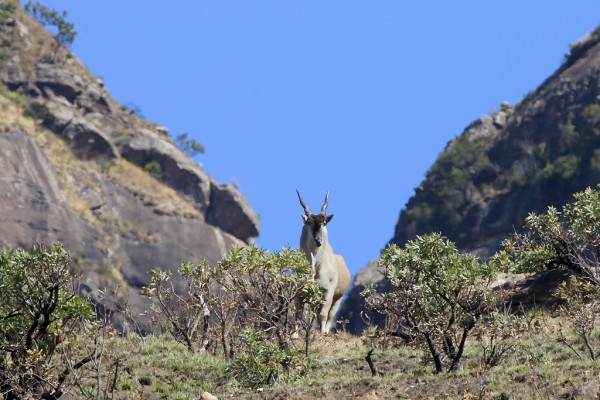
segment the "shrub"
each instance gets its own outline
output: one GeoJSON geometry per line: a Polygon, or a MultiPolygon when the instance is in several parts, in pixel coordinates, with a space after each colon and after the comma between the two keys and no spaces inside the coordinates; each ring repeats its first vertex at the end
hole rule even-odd
{"type": "Polygon", "coordinates": [[[264,333],[257,332],[252,329],[244,329],[239,335],[242,350],[238,353],[229,365],[226,371],[234,377],[238,382],[247,387],[256,387],[264,385],[269,385],[282,380],[289,381],[294,380],[305,375],[310,367],[310,360],[302,358],[299,353],[289,348],[282,348],[268,339],[264,333]]]}
{"type": "Polygon", "coordinates": [[[7,2],[2,2],[4,3],[0,3],[0,21],[4,21],[14,14],[13,13],[16,9],[15,5],[13,3],[7,2]]]}
{"type": "Polygon", "coordinates": [[[37,102],[33,102],[28,105],[23,112],[24,116],[31,118],[35,120],[38,120],[45,124],[51,124],[55,121],[55,117],[52,113],[47,107],[46,105],[37,102]]]}
{"type": "Polygon", "coordinates": [[[6,60],[10,58],[11,57],[11,53],[10,50],[2,47],[0,47],[0,61],[6,60]]]}
{"type": "Polygon", "coordinates": [[[493,309],[483,317],[481,323],[475,328],[475,334],[482,351],[482,359],[485,365],[492,367],[498,365],[509,357],[515,350],[521,338],[529,329],[526,318],[514,312],[509,305],[502,305],[497,309],[493,309]]]}
{"type": "Polygon", "coordinates": [[[503,242],[503,248],[495,257],[495,261],[518,272],[536,272],[544,269],[565,268],[596,284],[600,283],[600,212],[600,185],[595,189],[589,188],[574,195],[575,201],[564,206],[562,214],[554,207],[549,207],[545,214],[538,214],[532,213],[526,218],[525,233],[515,235],[503,242]]]}
{"type": "Polygon", "coordinates": [[[379,262],[386,271],[386,276],[391,288],[387,293],[378,296],[372,288],[363,291],[367,306],[395,322],[402,336],[411,338],[413,342],[423,347],[424,351],[429,354],[437,372],[455,370],[462,356],[467,338],[482,314],[491,303],[492,294],[489,285],[491,278],[495,276],[494,264],[482,264],[472,255],[459,253],[454,244],[438,234],[419,236],[401,248],[394,244],[387,247],[382,253],[379,262]]]}
{"type": "Polygon", "coordinates": [[[208,345],[208,327],[210,311],[205,300],[209,294],[210,275],[208,263],[203,262],[196,266],[188,262],[184,262],[179,270],[184,282],[184,294],[178,294],[172,281],[172,276],[171,272],[154,269],[150,272],[150,285],[143,289],[146,295],[157,300],[158,305],[153,308],[155,314],[166,317],[169,331],[177,341],[184,343],[190,351],[194,351],[198,348],[205,351],[208,345]]]}
{"type": "Polygon", "coordinates": [[[161,166],[159,162],[155,160],[154,160],[147,162],[144,166],[144,170],[154,177],[158,179],[160,179],[162,175],[162,170],[161,166]]]}
{"type": "Polygon", "coordinates": [[[271,252],[252,246],[248,248],[235,248],[214,268],[203,262],[195,266],[189,263],[183,263],[178,276],[182,283],[178,285],[172,283],[170,273],[154,269],[151,273],[151,283],[145,290],[146,295],[158,301],[153,310],[155,324],[165,327],[178,340],[186,344],[190,350],[211,350],[216,354],[219,350],[232,361],[232,370],[235,376],[246,381],[241,383],[252,386],[256,382],[271,383],[280,376],[279,367],[291,374],[290,368],[297,368],[296,357],[298,353],[291,336],[301,327],[305,333],[304,353],[307,358],[317,312],[321,302],[321,289],[312,282],[312,270],[304,255],[298,251],[285,248],[278,252],[271,252]],[[254,357],[257,353],[261,356],[254,361],[261,367],[274,371],[270,379],[244,378],[248,372],[242,369],[245,357],[254,357]],[[279,363],[277,369],[273,369],[273,363],[279,363]]]}
{"type": "Polygon", "coordinates": [[[556,334],[556,340],[570,349],[581,359],[583,359],[583,354],[587,354],[591,360],[596,360],[600,355],[600,350],[596,338],[598,336],[593,334],[597,326],[597,316],[600,312],[600,287],[578,276],[571,276],[568,280],[560,285],[557,291],[558,296],[563,299],[565,303],[559,307],[559,311],[561,315],[565,317],[570,324],[576,336],[572,338],[568,333],[567,328],[560,323],[556,334]]]}
{"type": "Polygon", "coordinates": [[[276,338],[281,349],[289,347],[291,335],[297,330],[297,322],[305,329],[307,339],[305,351],[307,355],[312,326],[315,322],[316,312],[321,302],[321,290],[313,281],[313,272],[304,255],[298,250],[291,250],[288,246],[279,252],[274,253],[252,246],[247,249],[235,248],[220,262],[215,270],[215,279],[222,291],[229,293],[229,296],[212,296],[212,301],[218,303],[227,302],[240,306],[237,315],[239,331],[244,328],[250,327],[258,331],[268,333],[276,338]]]}
{"type": "Polygon", "coordinates": [[[91,304],[73,293],[72,278],[68,269],[69,255],[59,244],[51,248],[36,244],[31,250],[5,250],[0,253],[0,332],[0,392],[8,399],[37,398],[58,399],[72,383],[68,380],[76,370],[93,360],[92,355],[69,357],[67,352],[61,347],[73,340],[84,331],[83,322],[92,320],[93,316],[91,304]],[[58,353],[63,355],[62,363],[54,359],[58,353]]]}

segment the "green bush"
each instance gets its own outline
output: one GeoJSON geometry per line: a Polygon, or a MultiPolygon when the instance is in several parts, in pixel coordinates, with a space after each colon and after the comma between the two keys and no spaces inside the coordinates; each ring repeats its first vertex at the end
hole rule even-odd
{"type": "Polygon", "coordinates": [[[36,244],[31,250],[3,250],[0,255],[0,392],[12,399],[31,398],[59,398],[72,383],[68,379],[76,370],[92,360],[91,356],[71,357],[61,346],[75,339],[84,329],[83,322],[90,321],[94,315],[90,302],[73,293],[73,279],[68,269],[69,255],[61,246],[48,247],[36,244]],[[62,362],[55,360],[60,353],[62,362]]]}
{"type": "Polygon", "coordinates": [[[288,347],[283,349],[278,345],[269,340],[264,333],[257,332],[252,329],[245,329],[238,334],[242,350],[238,353],[229,365],[226,371],[244,387],[256,387],[282,381],[290,382],[304,376],[312,368],[310,359],[304,358],[296,351],[288,347]]]}
{"type": "Polygon", "coordinates": [[[159,162],[155,160],[154,160],[147,162],[144,166],[144,170],[154,177],[158,179],[162,178],[162,170],[161,166],[159,162]]]}
{"type": "Polygon", "coordinates": [[[577,355],[579,359],[583,359],[586,354],[592,360],[597,360],[600,356],[600,346],[598,343],[597,320],[597,316],[600,312],[600,287],[579,276],[571,276],[568,280],[562,283],[556,291],[557,295],[565,301],[559,308],[560,313],[571,325],[571,329],[566,329],[561,323],[556,330],[556,341],[566,346],[577,355]]]}
{"type": "Polygon", "coordinates": [[[378,264],[386,270],[386,277],[390,285],[390,291],[380,295],[371,287],[362,292],[368,307],[386,316],[396,330],[400,331],[401,336],[410,338],[413,342],[423,347],[424,351],[431,357],[436,372],[455,370],[463,354],[467,337],[478,322],[481,316],[491,304],[493,296],[489,285],[496,272],[493,264],[481,264],[474,255],[459,253],[454,244],[438,234],[419,236],[401,248],[394,244],[387,247],[382,253],[378,264]]]}
{"type": "Polygon", "coordinates": [[[6,60],[11,57],[11,53],[9,49],[2,47],[0,47],[0,61],[6,60]]]}
{"type": "Polygon", "coordinates": [[[308,359],[310,343],[314,333],[317,311],[321,303],[322,294],[320,289],[313,281],[312,269],[302,253],[287,247],[278,252],[269,252],[254,246],[247,248],[234,248],[213,268],[205,262],[199,264],[183,263],[179,270],[180,286],[173,284],[171,273],[155,269],[150,274],[151,283],[145,290],[146,295],[158,301],[153,309],[155,326],[166,328],[178,340],[186,344],[190,350],[220,352],[231,361],[232,374],[240,379],[241,385],[268,384],[282,378],[281,371],[286,371],[286,378],[295,376],[292,370],[308,359]],[[304,334],[304,352],[297,348],[292,338],[300,329],[304,334]],[[258,357],[255,362],[259,371],[254,375],[244,369],[251,357],[258,357]],[[263,368],[269,370],[271,377],[262,375],[263,368]]]}
{"type": "Polygon", "coordinates": [[[512,236],[504,241],[502,250],[494,256],[492,261],[505,268],[509,268],[517,272],[535,272],[546,269],[559,268],[565,268],[596,284],[600,284],[600,260],[598,256],[600,249],[600,185],[595,189],[589,188],[582,192],[574,194],[575,201],[564,206],[561,214],[555,207],[549,207],[545,214],[532,213],[526,218],[525,227],[525,233],[512,236]]]}

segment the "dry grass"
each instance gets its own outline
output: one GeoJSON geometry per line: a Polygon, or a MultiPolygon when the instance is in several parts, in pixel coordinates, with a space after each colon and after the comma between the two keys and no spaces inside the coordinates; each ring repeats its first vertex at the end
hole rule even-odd
{"type": "Polygon", "coordinates": [[[90,210],[89,204],[80,194],[78,186],[87,185],[93,188],[96,184],[98,169],[95,163],[77,159],[64,141],[56,139],[55,134],[37,125],[33,119],[23,116],[22,109],[17,102],[6,96],[0,96],[0,129],[5,131],[14,127],[18,127],[35,141],[44,152],[55,169],[57,177],[59,178],[61,193],[65,201],[69,206],[86,220],[91,223],[98,225],[97,219],[90,210]],[[85,175],[82,171],[86,171],[85,175]]]}
{"type": "Polygon", "coordinates": [[[117,183],[139,198],[145,205],[153,208],[158,214],[183,216],[187,218],[203,218],[202,214],[189,202],[182,198],[176,191],[161,183],[151,176],[148,172],[124,159],[120,159],[108,169],[108,175],[117,183]]]}

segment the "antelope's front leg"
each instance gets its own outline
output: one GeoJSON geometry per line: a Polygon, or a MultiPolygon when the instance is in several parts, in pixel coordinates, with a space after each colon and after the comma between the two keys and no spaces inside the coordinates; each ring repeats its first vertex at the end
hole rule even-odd
{"type": "Polygon", "coordinates": [[[343,297],[339,297],[337,300],[333,301],[332,305],[329,310],[327,321],[326,331],[329,332],[331,328],[336,326],[336,315],[338,311],[341,304],[342,300],[343,297]]]}
{"type": "Polygon", "coordinates": [[[319,320],[321,327],[321,334],[329,334],[330,324],[328,324],[328,318],[330,310],[332,306],[334,294],[334,289],[330,289],[326,292],[319,316],[319,320]]]}

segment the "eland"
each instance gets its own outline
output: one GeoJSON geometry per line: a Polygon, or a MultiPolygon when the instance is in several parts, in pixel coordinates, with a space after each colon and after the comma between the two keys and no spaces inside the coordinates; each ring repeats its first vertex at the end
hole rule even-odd
{"type": "Polygon", "coordinates": [[[322,334],[327,334],[335,324],[335,318],[343,297],[350,284],[350,273],[342,256],[335,254],[328,240],[327,224],[332,220],[334,214],[326,215],[329,192],[327,192],[324,203],[319,214],[312,214],[296,189],[300,203],[304,210],[305,214],[301,216],[304,224],[302,230],[300,241],[300,248],[305,254],[312,267],[315,283],[324,289],[324,298],[319,315],[319,319],[322,334]]]}

